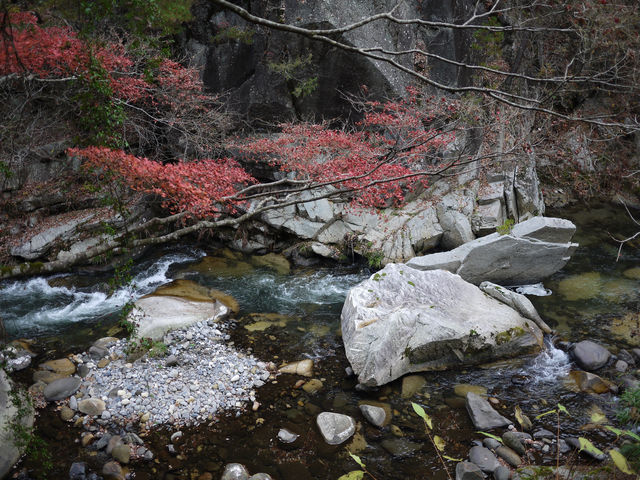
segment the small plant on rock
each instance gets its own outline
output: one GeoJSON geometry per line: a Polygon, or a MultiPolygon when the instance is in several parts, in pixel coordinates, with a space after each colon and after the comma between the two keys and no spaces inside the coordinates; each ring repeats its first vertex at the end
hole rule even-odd
{"type": "Polygon", "coordinates": [[[503,224],[496,227],[496,231],[501,235],[507,235],[511,233],[515,223],[513,219],[507,218],[503,223],[503,224]]]}

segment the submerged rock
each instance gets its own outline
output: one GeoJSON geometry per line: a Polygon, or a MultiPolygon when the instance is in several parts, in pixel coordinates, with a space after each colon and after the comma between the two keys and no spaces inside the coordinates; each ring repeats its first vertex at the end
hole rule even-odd
{"type": "Polygon", "coordinates": [[[231,463],[226,465],[224,471],[222,475],[221,480],[248,480],[249,476],[249,472],[244,465],[237,463],[231,463]]]}
{"type": "Polygon", "coordinates": [[[463,461],[458,463],[455,470],[456,480],[484,480],[485,477],[480,468],[476,464],[467,461],[463,461]]]}
{"type": "Polygon", "coordinates": [[[295,374],[307,377],[311,377],[313,374],[313,361],[310,359],[307,359],[296,362],[293,362],[282,366],[279,370],[280,373],[284,373],[295,374]]]}
{"type": "Polygon", "coordinates": [[[503,235],[496,233],[466,243],[450,251],[412,258],[406,266],[421,270],[432,270],[441,269],[456,273],[469,282],[477,285],[484,281],[488,281],[503,285],[534,284],[558,271],[567,263],[578,245],[570,242],[575,230],[575,225],[568,220],[558,218],[534,217],[513,227],[509,234],[503,235]]]}
{"type": "Polygon", "coordinates": [[[539,351],[542,347],[543,334],[534,322],[525,318],[508,306],[486,295],[477,287],[465,281],[459,276],[443,270],[421,271],[399,264],[389,264],[385,268],[350,290],[341,314],[343,340],[347,356],[360,383],[369,386],[383,385],[409,372],[436,370],[490,362],[539,351]]]}

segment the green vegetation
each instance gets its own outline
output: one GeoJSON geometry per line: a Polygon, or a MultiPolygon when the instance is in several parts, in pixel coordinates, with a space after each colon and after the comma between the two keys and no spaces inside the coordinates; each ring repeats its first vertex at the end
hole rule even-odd
{"type": "Polygon", "coordinates": [[[240,28],[236,26],[230,26],[225,28],[221,28],[216,35],[212,37],[212,42],[217,43],[223,43],[231,41],[235,41],[247,45],[251,45],[254,41],[253,36],[256,32],[254,30],[247,28],[240,28]]]}
{"type": "MultiPolygon", "coordinates": [[[[473,42],[471,46],[472,50],[482,54],[483,57],[495,60],[502,57],[502,48],[504,41],[504,32],[500,31],[497,32],[488,30],[476,30],[473,35],[473,42]]],[[[486,25],[490,27],[502,27],[497,17],[492,16],[487,19],[486,25]]]]}
{"type": "Polygon", "coordinates": [[[630,424],[636,426],[640,421],[640,388],[626,390],[620,397],[620,407],[616,414],[618,420],[621,424],[628,425],[630,424]]]}
{"type": "Polygon", "coordinates": [[[19,391],[14,388],[9,394],[10,400],[14,407],[17,409],[14,421],[10,423],[5,427],[9,433],[13,436],[14,443],[19,450],[41,467],[43,478],[47,478],[47,473],[53,468],[52,457],[47,444],[40,436],[34,433],[34,426],[29,427],[25,425],[25,419],[32,415],[33,409],[33,405],[29,394],[25,392],[19,391]]]}
{"type": "Polygon", "coordinates": [[[0,160],[0,175],[4,176],[7,179],[12,177],[13,176],[13,172],[9,166],[6,162],[0,160]]]}
{"type": "Polygon", "coordinates": [[[496,227],[496,231],[501,235],[506,235],[511,233],[515,223],[513,219],[508,218],[504,221],[502,225],[496,227]]]}
{"type": "Polygon", "coordinates": [[[283,62],[269,62],[268,66],[270,70],[284,77],[287,81],[291,83],[293,88],[292,93],[296,98],[303,98],[309,95],[315,91],[318,85],[318,76],[310,76],[307,72],[312,64],[312,54],[310,53],[306,56],[299,56],[283,62]]]}
{"type": "Polygon", "coordinates": [[[355,455],[350,452],[348,452],[350,456],[361,468],[361,470],[357,470],[353,471],[341,476],[338,480],[361,480],[365,474],[372,478],[374,480],[376,480],[372,473],[367,470],[365,465],[362,461],[359,456],[355,455]]]}
{"type": "Polygon", "coordinates": [[[122,129],[125,119],[125,115],[122,103],[116,101],[111,84],[109,74],[102,64],[95,56],[91,55],[89,64],[86,74],[82,75],[79,80],[80,88],[74,99],[77,104],[79,111],[80,126],[83,131],[83,137],[76,139],[78,143],[84,143],[90,145],[102,145],[114,148],[124,147],[122,136],[122,129]]]}

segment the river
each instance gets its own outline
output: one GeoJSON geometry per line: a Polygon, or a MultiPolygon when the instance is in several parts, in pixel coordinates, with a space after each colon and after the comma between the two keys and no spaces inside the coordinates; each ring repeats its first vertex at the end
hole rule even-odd
{"type": "MultiPolygon", "coordinates": [[[[540,355],[462,371],[423,374],[425,382],[412,397],[402,398],[402,379],[372,392],[357,391],[355,380],[344,372],[347,365],[339,330],[339,312],[348,290],[371,273],[359,266],[299,268],[287,273],[253,265],[248,257],[193,248],[156,252],[135,266],[130,286],[110,289],[109,278],[92,275],[67,275],[0,283],[0,310],[10,337],[34,337],[44,359],[82,350],[113,327],[123,304],[175,279],[189,279],[232,295],[241,306],[230,335],[236,346],[264,360],[279,363],[311,358],[315,364],[314,376],[324,383],[320,392],[311,395],[294,386],[300,377],[285,374],[258,390],[259,410],[219,416],[218,421],[185,430],[178,456],[165,448],[172,430],[156,430],[146,440],[156,455],[155,462],[131,464],[137,479],[196,479],[206,471],[218,479],[226,462],[244,463],[252,473],[265,471],[277,479],[335,479],[358,466],[347,454],[347,449],[359,455],[377,479],[448,478],[421,423],[411,408],[411,402],[421,403],[434,419],[434,433],[443,438],[447,457],[465,457],[473,439],[482,438],[472,430],[462,399],[452,394],[455,384],[473,384],[486,388],[490,396],[499,399],[499,411],[512,419],[516,404],[532,419],[562,402],[572,415],[563,420],[562,431],[570,434],[589,422],[589,412],[600,411],[613,421],[617,399],[610,394],[595,396],[574,392],[564,381],[571,367],[570,359],[547,339],[548,349],[540,355]],[[315,428],[315,415],[324,410],[348,414],[363,421],[355,439],[346,446],[327,446],[315,428]],[[365,423],[357,408],[360,401],[379,401],[393,412],[392,425],[380,430],[365,423]],[[277,442],[278,429],[286,428],[302,436],[295,449],[286,449],[277,442]],[[202,268],[203,258],[213,258],[218,268],[202,268]]],[[[581,244],[569,264],[543,284],[552,294],[529,297],[560,338],[569,340],[596,339],[613,350],[640,345],[639,250],[626,245],[621,260],[616,262],[617,246],[609,235],[628,235],[634,229],[622,207],[605,205],[564,210],[561,215],[574,221],[579,228],[573,240],[581,244]]],[[[61,422],[51,408],[40,415],[38,431],[49,443],[56,462],[50,478],[67,478],[70,463],[81,459],[98,470],[103,459],[78,446],[78,430],[61,422]]],[[[605,445],[611,438],[597,429],[589,434],[595,444],[605,445]]],[[[555,464],[555,457],[538,453],[531,461],[535,464],[555,464]]],[[[533,423],[554,430],[555,416],[546,416],[533,423]]],[[[25,464],[40,478],[39,466],[27,459],[25,464]]],[[[456,462],[445,460],[452,472],[456,462]]]]}

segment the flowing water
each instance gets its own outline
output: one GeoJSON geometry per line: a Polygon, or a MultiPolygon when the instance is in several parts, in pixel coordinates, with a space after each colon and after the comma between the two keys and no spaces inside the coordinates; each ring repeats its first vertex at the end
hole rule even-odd
{"type": "MultiPolygon", "coordinates": [[[[10,336],[57,340],[58,351],[48,356],[86,347],[116,323],[119,309],[127,300],[141,296],[174,279],[187,279],[232,295],[241,304],[231,336],[237,347],[276,364],[308,358],[315,359],[314,377],[323,381],[323,389],[312,395],[294,387],[299,377],[284,374],[258,391],[259,410],[221,417],[211,424],[186,430],[177,456],[167,453],[168,431],[157,431],[147,438],[158,461],[150,464],[133,464],[137,478],[195,478],[208,470],[216,479],[227,462],[245,463],[253,474],[263,470],[278,479],[335,479],[358,466],[345,452],[357,452],[377,479],[447,478],[418,417],[413,412],[410,401],[422,404],[434,420],[434,432],[445,440],[445,453],[452,457],[465,457],[475,435],[461,399],[453,394],[455,384],[480,385],[500,401],[499,411],[512,419],[516,404],[531,418],[553,408],[560,401],[573,415],[563,421],[563,431],[574,432],[589,421],[589,412],[600,411],[613,420],[616,398],[610,395],[593,396],[575,392],[564,382],[571,367],[570,359],[547,339],[547,350],[536,356],[460,371],[423,374],[426,381],[410,398],[403,398],[401,379],[370,393],[356,390],[355,380],[344,372],[348,364],[341,344],[339,314],[348,289],[370,274],[359,267],[305,268],[288,273],[269,266],[255,266],[250,258],[226,252],[204,258],[205,251],[195,249],[160,253],[135,267],[132,286],[109,292],[108,279],[76,275],[0,283],[0,311],[10,336]],[[363,422],[352,442],[336,447],[325,445],[315,427],[315,416],[324,409],[362,418],[357,407],[361,401],[380,402],[393,413],[392,425],[380,430],[363,422]],[[302,436],[296,449],[287,449],[278,443],[277,431],[284,427],[302,436]]],[[[624,247],[622,260],[616,263],[617,247],[608,234],[629,235],[631,224],[619,208],[606,205],[587,211],[579,209],[557,213],[579,224],[575,240],[581,244],[568,266],[546,282],[527,291],[538,310],[563,339],[596,338],[614,349],[634,345],[640,334],[638,277],[639,249],[624,247]]],[[[55,414],[41,418],[43,436],[52,441],[58,478],[64,478],[71,462],[80,458],[99,469],[100,461],[72,442],[79,432],[61,423],[55,414]]],[[[549,415],[534,423],[555,430],[555,417],[549,415]]],[[[555,457],[538,455],[533,462],[555,464],[555,457]]],[[[606,440],[603,433],[593,431],[590,438],[595,442],[606,440]]],[[[456,463],[446,460],[451,471],[456,463]]]]}

